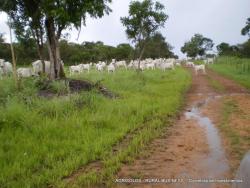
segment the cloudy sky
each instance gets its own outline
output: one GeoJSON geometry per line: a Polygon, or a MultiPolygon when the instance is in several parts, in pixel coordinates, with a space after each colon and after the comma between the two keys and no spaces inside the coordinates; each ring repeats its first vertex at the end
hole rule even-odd
{"type": "MultiPolygon", "coordinates": [[[[206,37],[210,38],[214,41],[216,45],[222,42],[233,44],[241,43],[248,38],[241,36],[240,31],[244,26],[247,18],[250,17],[250,0],[158,0],[166,6],[166,13],[170,16],[166,24],[165,28],[161,29],[162,34],[166,37],[167,41],[174,47],[174,52],[183,58],[183,55],[180,51],[180,47],[196,33],[200,33],[206,37]]],[[[80,43],[84,41],[102,41],[106,44],[112,45],[116,45],[120,43],[129,42],[127,39],[124,28],[120,22],[120,17],[127,16],[129,4],[131,0],[113,0],[110,6],[113,12],[106,16],[100,19],[88,19],[86,23],[86,27],[82,27],[79,39],[77,40],[78,31],[74,30],[70,31],[70,41],[80,43]]],[[[0,15],[0,32],[8,33],[8,29],[6,25],[6,15],[2,13],[0,15]]],[[[8,35],[4,36],[8,41],[8,35]]]]}

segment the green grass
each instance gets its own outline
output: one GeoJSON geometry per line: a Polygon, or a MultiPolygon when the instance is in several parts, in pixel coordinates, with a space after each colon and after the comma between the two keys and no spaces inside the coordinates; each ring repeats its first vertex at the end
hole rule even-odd
{"type": "Polygon", "coordinates": [[[250,59],[245,59],[233,57],[222,57],[218,58],[215,64],[209,66],[211,69],[227,77],[232,79],[249,89],[250,89],[250,59]]]}
{"type": "MultiPolygon", "coordinates": [[[[174,71],[163,72],[158,70],[154,71],[148,71],[138,74],[133,71],[128,71],[120,70],[114,74],[100,73],[93,71],[89,74],[85,73],[81,76],[76,76],[73,78],[82,79],[88,79],[94,82],[102,80],[101,83],[120,96],[118,99],[110,99],[106,98],[94,90],[89,92],[83,92],[79,94],[71,94],[70,96],[51,99],[38,98],[37,93],[36,82],[31,79],[27,79],[22,82],[22,90],[17,92],[14,86],[13,81],[10,77],[0,81],[0,183],[1,187],[47,187],[48,185],[63,186],[62,178],[69,175],[80,167],[96,160],[100,160],[104,162],[105,169],[101,172],[102,181],[114,175],[119,168],[122,162],[132,160],[143,146],[160,133],[165,124],[168,125],[168,120],[176,114],[182,103],[183,94],[189,86],[191,78],[188,72],[183,69],[177,69],[174,71]],[[126,134],[143,125],[142,131],[135,135],[127,147],[120,151],[114,156],[109,156],[113,146],[121,140],[126,134]]],[[[88,176],[91,178],[80,177],[75,184],[79,185],[85,184],[89,179],[92,183],[97,175],[93,173],[88,176]]],[[[52,87],[60,91],[65,89],[60,84],[56,84],[52,87]]]]}
{"type": "Polygon", "coordinates": [[[194,63],[196,65],[200,65],[204,64],[204,61],[202,60],[195,60],[194,63]]]}

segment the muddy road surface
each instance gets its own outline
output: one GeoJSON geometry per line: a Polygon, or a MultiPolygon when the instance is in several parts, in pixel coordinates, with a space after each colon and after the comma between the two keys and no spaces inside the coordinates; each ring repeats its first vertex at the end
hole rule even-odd
{"type": "Polygon", "coordinates": [[[164,187],[176,188],[174,187],[220,188],[231,187],[232,183],[220,182],[227,179],[234,179],[234,173],[230,165],[230,161],[224,147],[224,142],[216,124],[216,118],[220,112],[221,101],[224,96],[239,95],[248,95],[246,89],[240,86],[233,81],[225,78],[213,72],[208,71],[207,75],[200,74],[196,76],[191,70],[193,76],[191,88],[186,97],[186,104],[180,118],[176,122],[162,137],[154,140],[141,155],[141,156],[130,165],[124,165],[117,175],[117,179],[121,182],[115,184],[115,187],[143,187],[147,188],[152,187],[164,187]],[[206,181],[215,181],[209,183],[206,181]],[[212,107],[209,103],[213,103],[212,107]]]}

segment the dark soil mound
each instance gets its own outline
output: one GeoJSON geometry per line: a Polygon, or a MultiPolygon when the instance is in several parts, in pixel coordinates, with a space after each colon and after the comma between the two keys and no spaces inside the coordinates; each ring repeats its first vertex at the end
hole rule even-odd
{"type": "MultiPolygon", "coordinates": [[[[89,91],[93,89],[97,89],[101,94],[108,98],[112,98],[110,99],[116,98],[119,96],[110,91],[99,83],[99,82],[95,84],[89,81],[85,80],[66,79],[64,83],[68,83],[69,91],[72,93],[77,93],[83,91],[89,91]]],[[[47,98],[52,98],[56,96],[63,96],[68,95],[68,92],[64,93],[57,93],[49,89],[42,88],[38,93],[38,95],[47,98]]]]}
{"type": "Polygon", "coordinates": [[[81,80],[76,80],[70,79],[72,80],[68,80],[69,84],[70,91],[73,92],[85,91],[89,91],[94,88],[94,84],[90,83],[89,81],[81,80]]]}

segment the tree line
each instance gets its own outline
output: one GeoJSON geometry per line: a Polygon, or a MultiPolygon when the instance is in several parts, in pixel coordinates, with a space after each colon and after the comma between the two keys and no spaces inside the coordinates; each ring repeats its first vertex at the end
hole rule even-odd
{"type": "MultiPolygon", "coordinates": [[[[134,47],[127,43],[123,43],[116,46],[107,45],[100,41],[94,42],[88,42],[86,41],[80,44],[70,42],[65,39],[61,39],[59,42],[61,57],[65,65],[73,65],[81,63],[87,63],[91,62],[95,63],[99,61],[105,61],[109,62],[113,59],[120,60],[126,60],[127,62],[133,59],[138,59],[139,55],[138,50],[134,47]]],[[[148,58],[153,58],[153,59],[162,57],[166,58],[177,57],[172,51],[173,47],[168,43],[161,33],[156,33],[151,37],[149,38],[142,57],[143,59],[148,58]]],[[[27,38],[23,39],[20,39],[15,43],[13,45],[16,53],[17,65],[29,65],[35,60],[39,59],[39,57],[35,40],[32,38],[27,38]]],[[[6,43],[2,35],[0,33],[0,58],[4,58],[6,60],[11,61],[11,57],[10,44],[6,43]]],[[[49,55],[48,51],[47,46],[45,46],[41,52],[45,60],[49,60],[49,55]]]]}
{"type": "MultiPolygon", "coordinates": [[[[192,58],[208,56],[212,56],[211,52],[210,55],[208,52],[213,50],[214,43],[213,43],[212,39],[207,38],[200,34],[195,34],[191,39],[190,41],[185,42],[184,46],[180,50],[187,55],[187,56],[192,58]]],[[[246,58],[250,58],[250,19],[249,17],[246,22],[246,24],[244,28],[242,28],[241,33],[243,36],[247,35],[249,38],[247,41],[241,44],[233,45],[223,42],[216,46],[218,53],[219,56],[234,56],[246,58]]]]}

